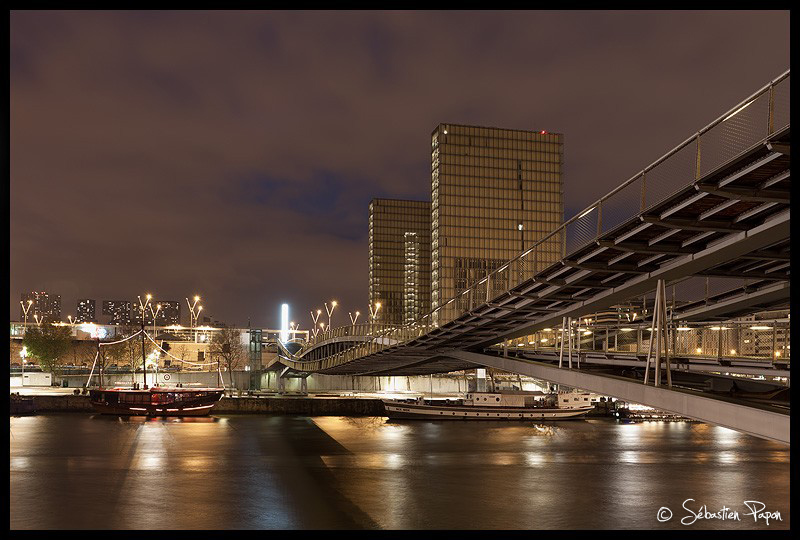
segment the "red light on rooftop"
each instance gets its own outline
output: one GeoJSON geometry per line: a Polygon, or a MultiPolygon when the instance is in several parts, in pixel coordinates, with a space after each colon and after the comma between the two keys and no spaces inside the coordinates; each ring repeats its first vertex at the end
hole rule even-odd
{"type": "Polygon", "coordinates": [[[547,134],[548,132],[544,130],[543,130],[539,133],[542,134],[547,134]]]}

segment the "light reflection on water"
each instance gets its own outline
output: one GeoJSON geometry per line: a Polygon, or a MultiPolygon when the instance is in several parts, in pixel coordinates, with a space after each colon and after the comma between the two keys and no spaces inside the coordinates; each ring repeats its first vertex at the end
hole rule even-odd
{"type": "MultiPolygon", "coordinates": [[[[743,500],[758,500],[782,514],[784,521],[771,523],[770,529],[789,527],[789,447],[722,428],[700,424],[659,423],[623,424],[604,419],[546,424],[511,422],[389,422],[386,418],[298,417],[239,415],[177,419],[116,418],[72,413],[11,418],[11,528],[203,529],[354,528],[556,529],[561,528],[683,528],[677,519],[661,524],[654,519],[661,505],[680,512],[682,501],[690,497],[712,509],[726,506],[741,509],[743,500]]],[[[753,524],[704,520],[693,528],[747,529],[753,524]]]]}

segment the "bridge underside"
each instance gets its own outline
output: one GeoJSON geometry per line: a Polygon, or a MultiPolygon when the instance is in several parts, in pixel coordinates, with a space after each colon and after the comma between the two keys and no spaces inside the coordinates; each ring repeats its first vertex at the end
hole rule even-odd
{"type": "Polygon", "coordinates": [[[616,397],[623,400],[645,405],[684,416],[786,444],[790,444],[790,416],[788,412],[769,406],[744,405],[733,400],[714,396],[703,395],[698,392],[687,390],[652,386],[620,377],[588,373],[581,370],[568,370],[537,362],[507,357],[493,356],[463,351],[453,352],[454,358],[473,363],[473,367],[480,365],[529,376],[616,397]]]}
{"type": "Polygon", "coordinates": [[[788,306],[790,269],[790,164],[788,152],[790,132],[787,127],[698,179],[689,179],[688,185],[567,255],[564,259],[490,301],[475,306],[457,318],[418,337],[390,347],[378,347],[361,356],[349,357],[286,360],[296,370],[335,374],[381,374],[412,375],[470,368],[451,354],[454,350],[479,352],[504,340],[525,336],[547,327],[559,326],[563,317],[582,317],[651,292],[660,278],[672,284],[691,276],[736,277],[748,280],[741,288],[692,304],[683,305],[675,314],[678,320],[693,320],[737,316],[766,307],[788,306]]]}

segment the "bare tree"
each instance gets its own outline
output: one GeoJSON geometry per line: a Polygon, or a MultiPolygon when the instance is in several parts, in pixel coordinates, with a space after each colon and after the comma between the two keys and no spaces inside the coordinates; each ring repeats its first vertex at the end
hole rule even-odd
{"type": "Polygon", "coordinates": [[[188,352],[186,345],[182,344],[173,344],[170,350],[170,354],[176,358],[179,358],[181,361],[177,367],[182,370],[183,368],[183,363],[186,359],[188,352]]]}
{"type": "MultiPolygon", "coordinates": [[[[105,359],[114,363],[126,362],[130,364],[132,383],[136,384],[136,371],[142,364],[142,343],[140,337],[138,336],[118,344],[103,347],[105,355],[105,359]]],[[[119,340],[131,336],[141,329],[133,325],[126,326],[121,326],[117,332],[115,340],[119,340]]],[[[145,352],[152,348],[145,345],[145,352]]]]}
{"type": "Polygon", "coordinates": [[[229,375],[229,379],[231,388],[234,386],[232,373],[234,369],[238,369],[242,367],[246,358],[246,350],[241,341],[241,332],[235,329],[226,327],[215,333],[210,346],[211,358],[217,357],[221,365],[225,367],[229,375]]]}

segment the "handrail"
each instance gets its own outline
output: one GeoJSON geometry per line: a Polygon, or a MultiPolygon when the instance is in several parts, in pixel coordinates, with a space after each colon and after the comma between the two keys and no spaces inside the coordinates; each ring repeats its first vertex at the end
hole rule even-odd
{"type": "MultiPolygon", "coordinates": [[[[470,292],[475,293],[485,281],[487,302],[490,298],[496,298],[496,294],[491,295],[491,284],[501,280],[502,290],[494,289],[501,294],[513,287],[512,280],[513,264],[519,264],[517,271],[521,270],[519,279],[530,279],[538,274],[538,263],[549,263],[550,257],[540,261],[536,259],[537,249],[546,242],[552,242],[555,236],[560,238],[560,250],[562,261],[568,254],[567,243],[571,240],[579,240],[579,245],[585,245],[584,236],[594,235],[594,232],[572,231],[581,234],[576,238],[570,238],[568,227],[579,222],[594,210],[599,209],[596,218],[596,239],[602,232],[602,217],[603,205],[635,182],[642,180],[641,202],[639,213],[647,208],[645,201],[648,195],[646,182],[647,174],[692,144],[696,144],[697,148],[689,163],[693,169],[692,182],[701,176],[701,167],[712,171],[707,162],[700,163],[701,140],[708,142],[703,136],[709,133],[715,127],[731,118],[769,92],[768,121],[763,124],[766,137],[760,137],[762,127],[760,123],[745,127],[747,133],[752,133],[757,139],[743,142],[740,138],[731,142],[724,133],[724,140],[728,145],[728,155],[721,161],[719,155],[712,159],[712,165],[718,166],[742,152],[767,139],[778,130],[790,125],[773,126],[775,109],[774,100],[774,91],[777,84],[790,78],[790,69],[786,71],[732,107],[688,138],[638,172],[630,178],[592,203],[537,241],[530,247],[473,282],[470,286],[451,297],[412,323],[407,323],[382,331],[367,343],[360,343],[339,352],[328,358],[339,358],[357,350],[376,346],[382,349],[385,345],[377,344],[377,337],[393,336],[398,343],[419,337],[420,333],[447,323],[461,315],[457,314],[451,319],[440,322],[436,315],[447,314],[443,310],[470,292]],[[528,276],[524,266],[524,258],[534,252],[532,275],[528,276]],[[498,275],[509,269],[509,273],[504,280],[498,275]],[[734,147],[734,154],[730,154],[730,147],[734,147]]],[[[328,332],[323,339],[347,335],[341,327],[328,332]]],[[[741,122],[762,122],[760,117],[752,119],[746,115],[739,118],[741,122]]],[[[470,306],[466,311],[472,308],[474,294],[469,297],[470,306]]],[[[623,221],[635,215],[636,211],[629,216],[625,214],[623,221]]],[[[788,104],[780,112],[788,113],[788,104]]],[[[656,196],[663,197],[663,193],[656,190],[656,196]]],[[[708,282],[706,282],[706,295],[708,298],[708,282]]],[[[649,204],[661,202],[659,198],[649,204]]],[[[650,187],[650,198],[654,188],[650,187]]],[[[717,142],[712,137],[711,144],[717,142]]],[[[593,231],[594,225],[587,230],[593,231]]],[[[679,175],[670,175],[680,179],[679,175]]],[[[678,279],[673,284],[683,281],[678,279]]]]}
{"type": "MultiPolygon", "coordinates": [[[[585,216],[614,195],[640,178],[645,174],[693,142],[697,140],[700,135],[706,133],[726,119],[733,113],[738,111],[778,83],[784,80],[790,76],[790,70],[786,70],[783,74],[774,79],[727,111],[693,135],[666,153],[626,181],[582,210],[538,241],[531,247],[509,260],[479,280],[463,291],[450,298],[439,306],[421,317],[416,322],[423,321],[426,317],[431,317],[447,305],[493,276],[504,270],[523,257],[528,255],[535,249],[558,233],[566,231],[566,227],[585,216]]],[[[409,327],[408,323],[401,328],[409,327]]]]}

